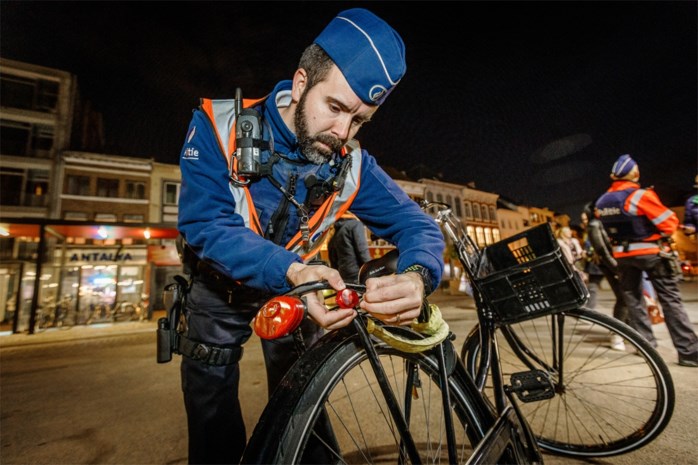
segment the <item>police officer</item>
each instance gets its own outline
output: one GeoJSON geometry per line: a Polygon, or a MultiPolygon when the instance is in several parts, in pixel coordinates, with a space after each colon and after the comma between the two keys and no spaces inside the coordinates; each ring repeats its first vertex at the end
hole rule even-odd
{"type": "Polygon", "coordinates": [[[611,178],[613,182],[609,190],[595,202],[600,219],[613,243],[613,254],[618,263],[621,290],[629,313],[630,325],[655,346],[656,342],[649,317],[642,303],[642,271],[647,273],[655,289],[664,312],[666,325],[678,354],[678,362],[681,366],[698,367],[698,339],[684,308],[678,285],[678,276],[675,259],[671,254],[667,254],[666,245],[661,239],[672,236],[678,226],[678,219],[675,213],[661,203],[656,193],[651,189],[642,189],[639,184],[640,172],[637,164],[630,155],[626,154],[619,157],[612,167],[611,178]]]}
{"type": "MultiPolygon", "coordinates": [[[[185,306],[186,324],[180,342],[182,387],[188,423],[190,463],[238,463],[246,443],[246,432],[238,396],[242,347],[251,335],[250,323],[256,312],[269,297],[287,292],[291,287],[316,280],[327,280],[336,291],[346,287],[337,270],[311,262],[335,219],[350,210],[376,235],[393,243],[400,251],[396,275],[368,279],[361,308],[390,324],[407,324],[420,314],[423,298],[439,284],[443,267],[444,240],[438,225],[411,200],[354,138],[360,127],[371,119],[404,75],[406,68],[403,40],[393,28],[369,11],[356,8],[339,13],[304,52],[291,80],[280,81],[266,98],[256,101],[202,99],[192,118],[181,154],[182,189],[180,198],[178,228],[186,243],[185,258],[193,279],[185,306]]],[[[321,335],[320,329],[336,329],[348,325],[356,315],[353,309],[329,311],[315,294],[306,295],[310,319],[302,326],[308,345],[321,335]]],[[[262,342],[270,394],[297,356],[291,338],[262,342]]]]}

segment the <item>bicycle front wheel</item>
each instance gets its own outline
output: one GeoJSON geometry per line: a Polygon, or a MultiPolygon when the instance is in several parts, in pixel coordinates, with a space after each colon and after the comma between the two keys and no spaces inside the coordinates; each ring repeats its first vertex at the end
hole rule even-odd
{"type": "MultiPolygon", "coordinates": [[[[277,463],[281,464],[316,463],[357,463],[362,464],[385,463],[466,463],[494,421],[493,412],[471,380],[468,386],[467,376],[452,347],[448,383],[451,404],[448,413],[444,411],[436,357],[426,354],[411,354],[398,351],[382,343],[377,343],[374,347],[406,422],[419,458],[411,460],[372,368],[356,335],[349,335],[344,329],[327,336],[314,345],[294,366],[271,398],[248,444],[242,463],[277,463]],[[449,413],[454,430],[456,461],[450,462],[446,438],[449,413]]],[[[512,462],[511,455],[502,455],[512,462]]]]}
{"type": "MultiPolygon", "coordinates": [[[[551,380],[554,393],[553,398],[517,403],[537,438],[540,447],[552,453],[575,457],[604,457],[627,453],[646,445],[659,435],[670,421],[675,401],[673,381],[667,366],[655,349],[633,329],[616,319],[592,310],[580,308],[560,314],[542,317],[497,328],[497,339],[502,370],[506,380],[514,373],[542,370],[551,380]],[[625,350],[613,350],[612,342],[624,341],[625,350]]],[[[476,327],[465,341],[460,355],[468,371],[474,375],[478,367],[480,350],[478,332],[476,327]]],[[[491,392],[491,381],[487,379],[485,393],[491,392]]]]}

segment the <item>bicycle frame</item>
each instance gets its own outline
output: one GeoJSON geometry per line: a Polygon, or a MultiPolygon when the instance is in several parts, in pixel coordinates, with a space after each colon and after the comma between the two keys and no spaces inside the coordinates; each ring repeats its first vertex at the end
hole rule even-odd
{"type": "MultiPolygon", "coordinates": [[[[270,439],[279,437],[284,428],[285,423],[293,417],[293,406],[314,372],[313,365],[320,366],[340,347],[347,344],[352,344],[365,353],[399,437],[400,456],[408,458],[411,464],[423,463],[410,427],[410,420],[412,408],[412,391],[417,378],[408,375],[404,393],[394,391],[377,350],[380,344],[368,331],[366,321],[371,316],[357,308],[359,314],[350,326],[327,334],[311,347],[306,350],[299,329],[293,332],[294,339],[302,352],[301,358],[286,376],[289,382],[283,382],[271,398],[250,440],[244,463],[259,463],[262,449],[279,447],[270,439]],[[404,394],[403,410],[397,397],[404,394]]],[[[466,374],[465,367],[457,355],[450,337],[425,352],[430,359],[436,361],[437,375],[444,415],[446,445],[449,463],[459,463],[456,434],[452,413],[451,384],[455,382],[460,388],[459,392],[470,400],[465,407],[471,412],[456,411],[461,421],[469,425],[466,432],[474,449],[468,464],[488,464],[498,462],[508,451],[517,463],[537,463],[542,462],[537,444],[516,405],[512,402],[506,402],[504,393],[496,411],[472,379],[466,374]],[[462,415],[475,420],[475,424],[466,420],[462,415]]],[[[315,282],[299,286],[286,295],[300,296],[306,293],[330,289],[326,282],[315,282]]],[[[403,327],[391,327],[394,332],[419,337],[418,333],[403,327]]],[[[418,370],[417,364],[406,360],[405,372],[410,374],[418,370]]],[[[348,288],[363,292],[364,286],[347,284],[348,288]]],[[[322,415],[325,407],[319,407],[315,415],[322,415]]],[[[332,432],[333,437],[330,442],[337,443],[332,432]]],[[[500,382],[500,390],[505,390],[500,382]]],[[[299,459],[292,456],[289,460],[299,459]]]]}

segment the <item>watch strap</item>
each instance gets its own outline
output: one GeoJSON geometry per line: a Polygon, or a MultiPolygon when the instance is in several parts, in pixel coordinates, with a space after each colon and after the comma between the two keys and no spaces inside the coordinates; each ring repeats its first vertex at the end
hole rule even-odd
{"type": "Polygon", "coordinates": [[[419,274],[423,282],[424,286],[424,293],[425,297],[431,294],[434,290],[434,286],[431,274],[429,270],[425,267],[418,264],[414,264],[405,269],[402,273],[415,272],[419,274]]]}

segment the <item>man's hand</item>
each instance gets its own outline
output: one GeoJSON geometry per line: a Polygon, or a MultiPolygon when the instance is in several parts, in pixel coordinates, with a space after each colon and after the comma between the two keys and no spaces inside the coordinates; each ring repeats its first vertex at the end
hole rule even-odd
{"type": "Polygon", "coordinates": [[[424,296],[424,284],[420,275],[414,272],[371,278],[366,281],[366,292],[361,303],[361,308],[369,312],[375,317],[388,324],[403,325],[409,325],[413,319],[417,318],[420,314],[424,296]]]}
{"type": "MultiPolygon", "coordinates": [[[[325,306],[321,298],[315,293],[304,294],[307,304],[308,313],[315,323],[324,328],[330,330],[338,329],[348,325],[353,320],[357,312],[353,309],[338,309],[331,311],[325,306]]],[[[307,265],[295,262],[287,270],[286,277],[289,283],[293,286],[297,286],[301,284],[316,281],[325,280],[337,291],[344,290],[346,286],[338,271],[323,265],[307,265]]]]}
{"type": "Polygon", "coordinates": [[[680,228],[683,229],[684,234],[689,235],[691,235],[695,233],[696,232],[696,228],[694,226],[690,225],[680,225],[680,228]]]}

